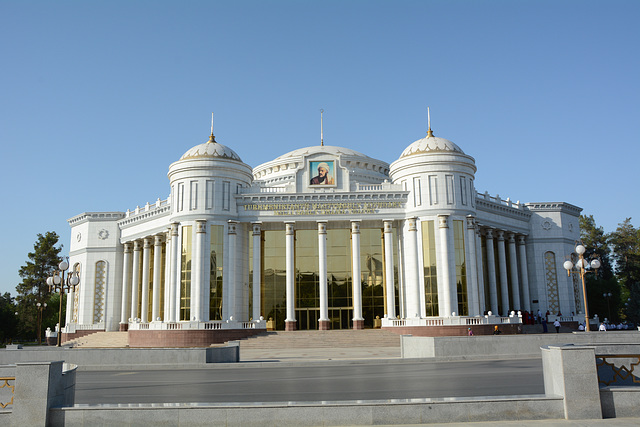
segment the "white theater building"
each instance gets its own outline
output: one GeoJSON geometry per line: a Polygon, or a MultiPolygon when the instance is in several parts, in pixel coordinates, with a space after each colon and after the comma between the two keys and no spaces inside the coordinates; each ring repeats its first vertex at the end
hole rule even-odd
{"type": "Polygon", "coordinates": [[[277,330],[371,328],[379,317],[384,327],[469,324],[507,318],[512,311],[583,312],[581,290],[574,277],[569,277],[561,266],[579,238],[579,207],[560,202],[520,203],[476,191],[474,183],[477,170],[474,158],[452,142],[429,133],[408,146],[391,165],[347,148],[319,145],[296,149],[252,169],[232,149],[215,141],[213,133],[208,142],[194,146],[168,168],[170,197],[123,212],[86,212],[68,220],[71,227],[70,265],[80,274],[80,284],[70,292],[67,302],[66,331],[90,330],[195,330],[265,328],[267,322],[277,330]]]}

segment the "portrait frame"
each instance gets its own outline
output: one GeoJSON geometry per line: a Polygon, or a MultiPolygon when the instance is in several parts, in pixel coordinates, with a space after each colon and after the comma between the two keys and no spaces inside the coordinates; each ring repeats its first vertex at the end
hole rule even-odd
{"type": "Polygon", "coordinates": [[[316,188],[328,188],[337,187],[337,181],[335,164],[335,160],[325,160],[322,159],[318,160],[311,160],[308,162],[309,178],[309,187],[316,188]],[[327,177],[323,182],[319,182],[322,178],[319,169],[320,166],[328,167],[327,177]]]}

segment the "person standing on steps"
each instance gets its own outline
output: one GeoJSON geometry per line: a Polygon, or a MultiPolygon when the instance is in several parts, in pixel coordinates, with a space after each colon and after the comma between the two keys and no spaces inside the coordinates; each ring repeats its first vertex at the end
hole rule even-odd
{"type": "Polygon", "coordinates": [[[556,328],[556,332],[559,333],[559,331],[561,324],[557,318],[554,323],[554,327],[556,328]]]}

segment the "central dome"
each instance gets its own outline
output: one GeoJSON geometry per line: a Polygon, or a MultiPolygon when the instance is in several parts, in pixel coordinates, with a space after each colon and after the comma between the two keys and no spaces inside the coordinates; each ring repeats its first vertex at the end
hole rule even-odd
{"type": "Polygon", "coordinates": [[[304,156],[311,154],[320,153],[335,155],[339,155],[356,156],[365,158],[369,158],[369,157],[357,151],[342,147],[321,145],[319,146],[313,146],[297,149],[282,155],[276,158],[275,160],[282,160],[295,157],[304,156]]]}
{"type": "Polygon", "coordinates": [[[407,157],[416,154],[430,152],[455,152],[465,154],[461,148],[451,141],[443,138],[432,136],[428,136],[418,140],[409,145],[403,152],[400,157],[401,158],[407,157]]]}

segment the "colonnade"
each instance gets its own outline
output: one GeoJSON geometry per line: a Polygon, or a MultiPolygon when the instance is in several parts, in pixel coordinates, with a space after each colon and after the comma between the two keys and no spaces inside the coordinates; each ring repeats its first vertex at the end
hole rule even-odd
{"type": "MultiPolygon", "coordinates": [[[[482,315],[486,311],[506,315],[512,310],[531,310],[526,256],[525,235],[478,225],[473,216],[467,216],[464,234],[464,253],[466,269],[468,316],[482,315]],[[482,251],[482,235],[486,239],[486,252],[482,251]],[[501,308],[498,300],[498,282],[500,286],[501,308]],[[485,287],[488,288],[488,301],[485,301],[485,287]]],[[[123,287],[120,323],[125,324],[132,319],[145,323],[152,321],[175,322],[180,319],[180,289],[181,259],[179,223],[174,223],[164,232],[124,243],[123,268],[123,287]],[[150,277],[151,250],[153,246],[153,276],[150,277]],[[161,284],[164,278],[164,299],[161,300],[161,284]],[[162,262],[163,244],[166,256],[164,266],[162,262]]],[[[458,303],[454,233],[449,215],[437,215],[436,240],[438,314],[441,318],[456,315],[458,303]]],[[[402,317],[426,317],[419,257],[420,253],[417,218],[406,218],[403,254],[402,317]]],[[[223,290],[223,315],[224,319],[243,317],[261,318],[261,292],[253,292],[252,313],[247,313],[238,304],[243,303],[237,283],[244,281],[238,278],[240,260],[237,255],[238,221],[229,220],[226,229],[223,290]]],[[[190,284],[190,321],[206,321],[210,320],[209,303],[209,252],[207,244],[207,220],[196,220],[194,229],[190,284]]],[[[285,222],[286,310],[285,329],[296,330],[295,283],[295,221],[285,222]]],[[[353,329],[363,329],[362,305],[360,241],[360,220],[350,220],[353,317],[353,329]]],[[[330,329],[327,281],[327,220],[317,221],[319,289],[319,311],[318,330],[330,329]]],[[[395,318],[394,260],[393,220],[383,220],[383,238],[386,318],[395,318]]],[[[262,253],[261,244],[262,222],[252,222],[251,227],[253,273],[250,279],[254,289],[260,289],[262,253]]]]}

